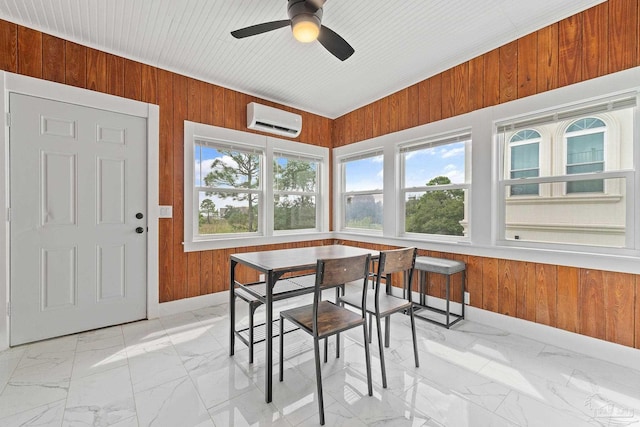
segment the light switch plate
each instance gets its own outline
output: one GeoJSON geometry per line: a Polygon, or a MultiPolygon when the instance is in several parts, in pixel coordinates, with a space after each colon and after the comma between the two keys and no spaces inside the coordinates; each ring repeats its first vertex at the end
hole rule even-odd
{"type": "Polygon", "coordinates": [[[170,205],[163,205],[159,206],[159,218],[172,218],[172,206],[170,205]]]}

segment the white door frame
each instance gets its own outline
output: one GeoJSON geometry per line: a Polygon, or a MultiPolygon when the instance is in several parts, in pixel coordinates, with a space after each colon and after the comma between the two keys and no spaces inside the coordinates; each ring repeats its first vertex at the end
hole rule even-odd
{"type": "Polygon", "coordinates": [[[3,96],[3,101],[0,105],[0,116],[4,124],[4,132],[0,132],[0,187],[3,191],[4,199],[0,213],[0,268],[0,351],[9,347],[10,319],[8,309],[10,298],[10,239],[8,216],[8,209],[10,205],[9,170],[9,129],[7,122],[9,107],[9,93],[12,92],[121,113],[146,118],[147,122],[147,213],[148,217],[147,250],[147,318],[155,318],[159,316],[158,257],[159,145],[159,107],[155,105],[43,80],[0,71],[0,92],[3,96]]]}

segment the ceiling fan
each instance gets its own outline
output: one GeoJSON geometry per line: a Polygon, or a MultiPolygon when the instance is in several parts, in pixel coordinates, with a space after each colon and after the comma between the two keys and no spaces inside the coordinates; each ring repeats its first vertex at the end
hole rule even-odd
{"type": "Polygon", "coordinates": [[[323,12],[322,8],[326,0],[288,0],[288,14],[290,19],[268,22],[251,26],[236,30],[231,32],[232,36],[239,39],[260,34],[291,25],[293,36],[300,42],[307,43],[317,40],[332,54],[343,62],[354,53],[354,49],[339,35],[327,27],[321,24],[323,12]]]}

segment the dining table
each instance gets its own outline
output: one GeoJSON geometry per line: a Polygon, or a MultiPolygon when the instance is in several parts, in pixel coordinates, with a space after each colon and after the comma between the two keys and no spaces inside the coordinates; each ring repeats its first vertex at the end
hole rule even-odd
{"type": "Polygon", "coordinates": [[[235,292],[236,286],[243,289],[261,301],[266,306],[265,335],[266,350],[265,401],[268,403],[272,401],[273,349],[273,288],[277,281],[285,274],[311,270],[315,270],[318,259],[330,259],[356,256],[369,254],[375,259],[379,255],[378,251],[369,249],[345,245],[334,244],[334,245],[319,246],[240,253],[230,255],[230,357],[235,354],[235,337],[236,333],[235,324],[235,292]],[[262,294],[257,293],[251,286],[246,286],[236,280],[236,268],[238,264],[244,265],[264,275],[264,279],[266,291],[262,294]]]}

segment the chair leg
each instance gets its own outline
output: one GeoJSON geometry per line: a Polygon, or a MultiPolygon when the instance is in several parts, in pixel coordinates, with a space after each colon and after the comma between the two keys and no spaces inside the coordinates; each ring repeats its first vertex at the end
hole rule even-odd
{"type": "Polygon", "coordinates": [[[314,337],[314,347],[315,357],[316,373],[317,391],[317,395],[319,412],[320,424],[323,425],[325,424],[323,402],[322,383],[321,374],[319,344],[319,339],[314,337]]]}
{"type": "Polygon", "coordinates": [[[327,363],[328,359],[328,338],[325,338],[324,341],[324,363],[327,363]]]}
{"type": "Polygon", "coordinates": [[[415,362],[415,366],[419,368],[419,362],[418,349],[416,336],[415,319],[414,320],[413,305],[409,310],[410,314],[412,333],[414,352],[415,362]]]}
{"type": "Polygon", "coordinates": [[[366,363],[367,380],[368,386],[368,395],[371,396],[373,395],[372,379],[371,370],[370,352],[368,338],[367,327],[366,320],[363,324],[364,340],[364,344],[366,363]]]}
{"type": "Polygon", "coordinates": [[[390,316],[387,316],[385,319],[385,347],[389,348],[390,336],[390,316]]]}
{"type": "Polygon", "coordinates": [[[372,313],[368,313],[368,317],[369,317],[368,321],[369,327],[368,325],[369,331],[369,336],[368,338],[370,344],[372,341],[372,331],[373,327],[372,318],[372,313]]]}
{"type": "Polygon", "coordinates": [[[249,303],[249,364],[252,364],[254,360],[254,316],[257,306],[252,303],[249,303]]]}
{"type": "Polygon", "coordinates": [[[282,382],[283,380],[283,362],[284,344],[283,339],[284,341],[284,332],[283,334],[284,326],[284,319],[281,315],[280,317],[279,344],[279,352],[280,350],[279,358],[279,381],[282,382]]]}
{"type": "Polygon", "coordinates": [[[386,372],[384,358],[384,352],[382,336],[381,327],[381,321],[380,317],[376,316],[377,331],[379,348],[380,359],[381,367],[382,378],[383,388],[387,388],[386,372]]]}

